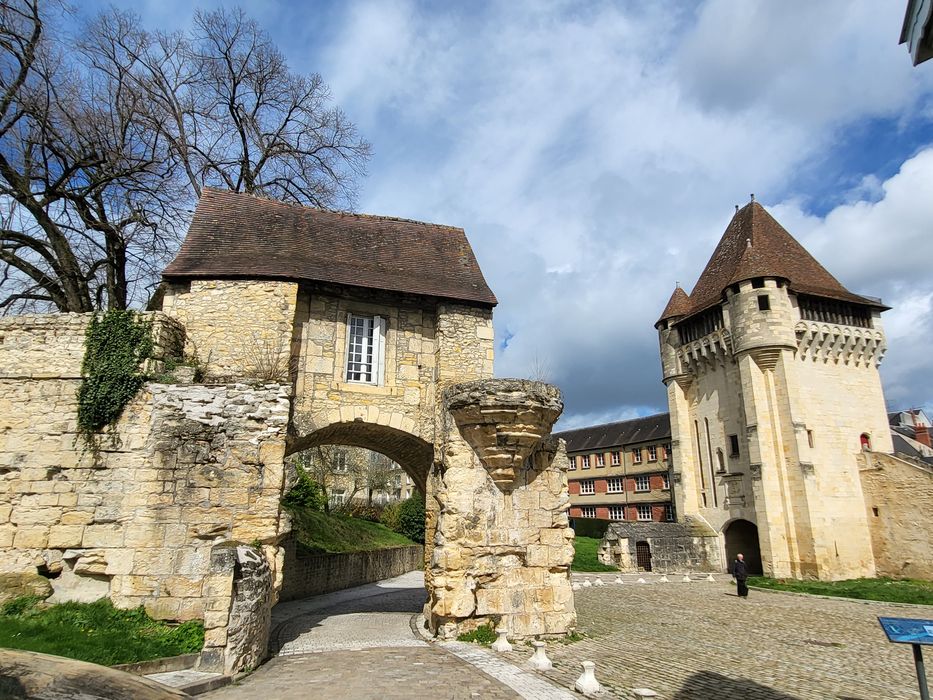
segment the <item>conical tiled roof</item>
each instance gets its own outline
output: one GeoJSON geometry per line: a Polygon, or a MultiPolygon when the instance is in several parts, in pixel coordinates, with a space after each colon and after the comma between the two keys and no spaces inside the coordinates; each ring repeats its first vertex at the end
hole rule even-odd
{"type": "Polygon", "coordinates": [[[724,290],[733,284],[757,277],[775,277],[787,280],[791,289],[796,292],[879,307],[880,302],[851,293],[834,277],[757,202],[752,201],[735,214],[689,297],[691,304],[690,314],[702,311],[720,302],[724,290]]]}
{"type": "Polygon", "coordinates": [[[690,299],[684,290],[678,285],[677,285],[660,317],[659,316],[658,322],[666,320],[671,318],[684,316],[690,313],[691,307],[690,299]]]}

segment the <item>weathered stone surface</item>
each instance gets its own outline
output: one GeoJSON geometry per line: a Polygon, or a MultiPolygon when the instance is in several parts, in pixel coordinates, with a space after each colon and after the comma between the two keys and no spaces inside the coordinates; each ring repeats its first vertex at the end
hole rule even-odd
{"type": "Polygon", "coordinates": [[[598,558],[602,563],[618,567],[624,572],[636,572],[640,570],[636,554],[636,545],[642,541],[649,546],[652,571],[660,572],[698,571],[702,572],[721,571],[727,568],[721,557],[718,534],[710,528],[695,520],[689,518],[683,523],[660,523],[614,522],[610,524],[600,544],[598,558]]]}
{"type": "Polygon", "coordinates": [[[234,592],[227,628],[206,629],[206,635],[214,635],[211,646],[226,646],[225,672],[230,674],[257,667],[266,658],[270,628],[273,591],[273,575],[271,567],[263,554],[255,548],[247,546],[237,546],[235,550],[237,564],[233,578],[234,592]]]}
{"type": "Polygon", "coordinates": [[[37,574],[23,573],[2,573],[0,577],[0,604],[22,596],[38,596],[46,599],[52,592],[50,580],[37,574]]]}

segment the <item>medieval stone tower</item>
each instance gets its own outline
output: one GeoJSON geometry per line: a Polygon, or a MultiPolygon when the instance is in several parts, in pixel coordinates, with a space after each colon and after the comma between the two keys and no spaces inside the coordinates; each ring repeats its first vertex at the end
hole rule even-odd
{"type": "Polygon", "coordinates": [[[818,262],[755,200],[736,212],[690,296],[677,286],[657,324],[663,372],[670,409],[678,516],[701,517],[720,533],[728,562],[741,550],[753,568],[777,577],[841,579],[875,575],[868,520],[859,475],[858,454],[864,449],[893,452],[878,368],[886,347],[879,314],[887,308],[879,300],[851,293],[818,262]]]}

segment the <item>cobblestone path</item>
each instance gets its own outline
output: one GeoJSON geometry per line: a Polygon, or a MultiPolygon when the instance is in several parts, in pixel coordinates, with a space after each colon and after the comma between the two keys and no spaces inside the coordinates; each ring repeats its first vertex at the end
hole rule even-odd
{"type": "MultiPolygon", "coordinates": [[[[635,698],[630,689],[643,686],[657,691],[660,700],[841,700],[916,699],[919,695],[910,646],[889,644],[877,621],[877,616],[933,618],[933,608],[828,599],[752,590],[747,601],[738,598],[725,575],[716,584],[703,581],[656,583],[656,577],[646,576],[648,584],[638,584],[627,575],[622,586],[612,583],[615,575],[603,574],[605,586],[585,588],[575,593],[579,627],[588,637],[573,644],[549,643],[547,652],[556,669],[543,675],[571,689],[580,672],[580,661],[595,660],[597,676],[610,697],[635,698]]],[[[505,657],[518,665],[530,657],[530,648],[523,645],[505,657]]]]}

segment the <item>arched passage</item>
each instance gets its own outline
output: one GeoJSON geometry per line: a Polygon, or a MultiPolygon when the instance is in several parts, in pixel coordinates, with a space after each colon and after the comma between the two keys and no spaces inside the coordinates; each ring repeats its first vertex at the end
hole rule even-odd
{"type": "Polygon", "coordinates": [[[749,521],[740,519],[731,522],[723,531],[725,543],[727,566],[731,567],[732,563],[736,558],[737,554],[742,553],[750,574],[761,574],[763,571],[757,525],[749,521]]]}

